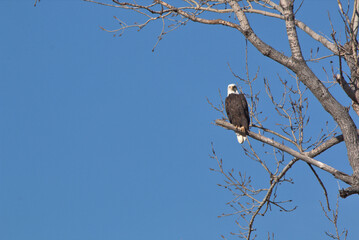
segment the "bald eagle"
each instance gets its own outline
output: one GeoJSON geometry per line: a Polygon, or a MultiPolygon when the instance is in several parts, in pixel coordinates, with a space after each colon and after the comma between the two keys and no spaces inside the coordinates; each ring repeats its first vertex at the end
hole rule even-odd
{"type": "Polygon", "coordinates": [[[231,124],[232,124],[243,134],[236,133],[238,141],[241,145],[246,139],[246,136],[248,132],[249,128],[250,118],[249,119],[248,105],[245,97],[244,94],[240,94],[235,84],[229,84],[227,90],[227,96],[225,100],[225,107],[228,118],[231,124]]]}

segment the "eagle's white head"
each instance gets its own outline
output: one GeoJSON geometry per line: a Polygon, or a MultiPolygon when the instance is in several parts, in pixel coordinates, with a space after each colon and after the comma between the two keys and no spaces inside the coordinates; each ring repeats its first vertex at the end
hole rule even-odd
{"type": "Polygon", "coordinates": [[[231,94],[239,94],[237,87],[235,84],[229,84],[227,90],[227,96],[229,96],[231,94]]]}

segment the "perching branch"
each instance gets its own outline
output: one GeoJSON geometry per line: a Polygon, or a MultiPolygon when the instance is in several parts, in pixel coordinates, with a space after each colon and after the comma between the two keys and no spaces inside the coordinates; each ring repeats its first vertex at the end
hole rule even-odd
{"type": "MultiPolygon", "coordinates": [[[[339,179],[348,184],[351,185],[355,182],[354,181],[352,177],[332,167],[319,161],[312,158],[313,157],[317,155],[310,155],[310,152],[304,153],[300,153],[288,147],[262,135],[249,131],[248,136],[249,136],[257,140],[279,149],[293,156],[317,167],[331,174],[336,178],[339,179]]],[[[219,119],[215,120],[216,125],[220,126],[229,130],[232,130],[239,133],[236,128],[236,127],[229,123],[223,120],[219,119]]]]}

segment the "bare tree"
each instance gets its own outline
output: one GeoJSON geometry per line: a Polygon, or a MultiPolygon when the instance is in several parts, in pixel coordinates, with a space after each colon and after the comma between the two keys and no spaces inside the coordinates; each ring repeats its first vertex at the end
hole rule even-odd
{"type": "MultiPolygon", "coordinates": [[[[258,129],[258,134],[251,130],[248,135],[253,139],[269,147],[273,152],[267,151],[273,161],[264,160],[250,139],[243,149],[247,156],[257,162],[268,174],[270,186],[257,188],[252,185],[252,178],[240,172],[236,175],[233,170],[229,171],[224,170],[222,161],[213,149],[212,157],[218,161],[218,168],[212,169],[221,173],[225,179],[224,187],[233,193],[234,199],[229,204],[234,210],[233,214],[239,216],[237,223],[241,229],[238,236],[252,240],[256,216],[263,215],[274,206],[286,211],[290,211],[294,209],[286,207],[286,201],[277,200],[277,187],[282,183],[291,181],[285,174],[299,161],[306,162],[322,187],[327,200],[325,213],[328,219],[335,225],[336,233],[327,235],[338,240],[340,236],[337,226],[337,211],[333,213],[333,217],[329,217],[330,208],[326,189],[313,166],[331,174],[335,178],[347,184],[347,188],[339,190],[340,197],[345,198],[354,194],[359,194],[359,142],[358,131],[353,119],[353,115],[359,115],[359,77],[358,44],[357,38],[359,21],[359,0],[354,0],[353,5],[343,6],[340,0],[337,1],[346,39],[339,39],[333,26],[330,38],[312,29],[297,18],[293,0],[282,0],[278,1],[266,0],[187,0],[173,2],[165,0],[155,0],[149,4],[139,3],[135,1],[126,2],[121,0],[82,0],[116,8],[126,9],[146,19],[140,23],[128,24],[122,19],[116,19],[121,27],[118,29],[105,31],[121,34],[127,29],[136,28],[140,30],[154,21],[161,21],[163,26],[155,46],[169,32],[174,30],[190,21],[205,24],[226,26],[236,30],[264,56],[273,60],[286,68],[291,79],[288,81],[279,76],[275,84],[283,87],[283,93],[279,100],[271,91],[270,81],[264,80],[267,97],[269,98],[278,117],[278,127],[264,126],[265,116],[258,111],[258,93],[252,83],[257,80],[257,75],[250,79],[248,70],[245,78],[233,73],[247,88],[246,94],[249,99],[252,128],[258,129]],[[290,48],[290,55],[285,55],[281,49],[276,49],[268,44],[255,33],[247,17],[249,14],[279,19],[285,24],[287,37],[290,48]],[[307,111],[309,104],[308,95],[314,96],[339,128],[323,130],[317,139],[312,136],[305,136],[304,131],[309,121],[307,111]],[[348,159],[353,173],[346,173],[314,158],[322,153],[344,141],[347,154],[342,157],[348,159]],[[312,56],[309,60],[304,58],[298,36],[297,30],[302,31],[316,43],[326,48],[329,54],[321,57],[312,56]],[[324,68],[329,79],[320,79],[313,71],[308,64],[313,61],[319,62],[328,57],[337,59],[338,66],[331,66],[329,71],[324,68]],[[338,84],[351,102],[352,108],[344,107],[328,89],[334,84],[338,84]],[[285,156],[292,156],[289,162],[285,156]]],[[[214,124],[236,132],[238,130],[225,119],[223,100],[218,106],[211,105],[222,114],[224,118],[216,120],[214,124]]]]}

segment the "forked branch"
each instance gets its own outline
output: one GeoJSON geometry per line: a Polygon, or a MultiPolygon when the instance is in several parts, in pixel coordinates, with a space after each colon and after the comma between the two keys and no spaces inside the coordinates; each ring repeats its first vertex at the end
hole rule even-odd
{"type": "MultiPolygon", "coordinates": [[[[249,136],[257,140],[279,149],[293,156],[317,167],[331,174],[336,178],[341,180],[346,183],[350,185],[354,184],[354,181],[352,177],[330,166],[312,158],[317,155],[313,155],[314,151],[310,155],[310,152],[302,153],[296,151],[282,144],[264,136],[253,132],[249,131],[248,136],[249,136]]],[[[230,123],[220,119],[215,120],[216,125],[217,125],[227,129],[232,130],[239,133],[236,127],[231,124],[230,123]]],[[[322,149],[323,152],[327,149],[322,149]]]]}

